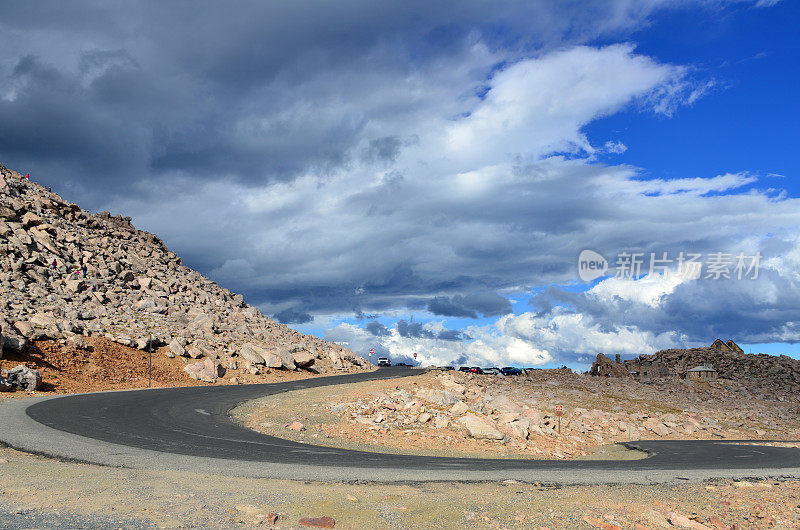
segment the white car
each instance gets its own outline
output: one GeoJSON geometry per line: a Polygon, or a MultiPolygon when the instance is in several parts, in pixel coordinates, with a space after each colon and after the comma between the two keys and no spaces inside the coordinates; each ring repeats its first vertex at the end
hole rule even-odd
{"type": "Polygon", "coordinates": [[[377,366],[391,366],[391,363],[388,358],[382,357],[380,358],[378,358],[377,366]]]}

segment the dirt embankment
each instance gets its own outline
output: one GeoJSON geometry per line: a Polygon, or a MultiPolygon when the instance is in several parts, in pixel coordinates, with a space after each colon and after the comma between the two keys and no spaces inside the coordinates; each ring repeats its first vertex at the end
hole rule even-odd
{"type": "MultiPolygon", "coordinates": [[[[37,394],[56,394],[143,388],[148,388],[150,373],[152,387],[201,386],[210,384],[189,378],[183,369],[188,363],[197,361],[179,357],[167,358],[168,347],[161,347],[154,350],[151,357],[148,352],[121,345],[101,337],[86,337],[87,350],[69,348],[60,341],[34,341],[27,344],[21,352],[7,352],[0,361],[0,368],[7,370],[21,364],[40,371],[43,377],[43,386],[37,394]]],[[[240,370],[229,370],[215,384],[234,384],[276,382],[306,378],[314,375],[304,371],[271,370],[262,367],[256,375],[240,370]]],[[[27,396],[25,391],[0,392],[0,399],[27,396]]]]}

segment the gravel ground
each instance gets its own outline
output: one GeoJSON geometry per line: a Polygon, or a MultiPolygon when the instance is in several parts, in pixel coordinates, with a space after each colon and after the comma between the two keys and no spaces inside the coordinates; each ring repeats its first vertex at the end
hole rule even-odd
{"type": "Polygon", "coordinates": [[[736,523],[737,528],[800,528],[800,481],[737,482],[724,481],[702,484],[674,484],[643,486],[583,486],[567,487],[514,483],[409,484],[405,485],[339,484],[233,478],[197,473],[141,471],[58,462],[0,447],[0,473],[0,528],[38,527],[161,528],[234,528],[263,526],[259,523],[270,511],[281,515],[277,528],[297,528],[300,517],[333,516],[338,528],[598,528],[597,523],[628,528],[659,528],[657,523],[669,517],[692,517],[712,527],[715,516],[723,527],[736,523]]]}

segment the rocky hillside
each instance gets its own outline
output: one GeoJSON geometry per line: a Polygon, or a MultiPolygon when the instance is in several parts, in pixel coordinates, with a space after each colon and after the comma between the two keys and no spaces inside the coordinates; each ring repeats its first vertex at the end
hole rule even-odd
{"type": "Polygon", "coordinates": [[[693,348],[689,349],[671,349],[663,350],[651,355],[641,355],[641,359],[661,361],[674,373],[680,376],[685,376],[686,371],[697,366],[707,364],[713,365],[721,378],[740,382],[753,389],[757,389],[763,392],[781,394],[796,393],[800,391],[800,362],[787,356],[776,356],[764,354],[749,354],[733,352],[724,352],[711,348],[693,348]]]}
{"type": "Polygon", "coordinates": [[[168,249],[157,236],[134,228],[129,217],[114,216],[107,212],[94,214],[62,199],[59,195],[0,165],[0,355],[21,352],[33,341],[56,340],[75,350],[90,348],[85,337],[99,337],[139,350],[158,348],[168,356],[202,359],[186,368],[187,377],[212,381],[230,369],[253,375],[273,369],[318,371],[324,362],[327,368],[346,371],[371,368],[370,363],[345,348],[295,331],[262,315],[257,308],[248,306],[241,295],[229,291],[182,264],[180,257],[168,249]]]}

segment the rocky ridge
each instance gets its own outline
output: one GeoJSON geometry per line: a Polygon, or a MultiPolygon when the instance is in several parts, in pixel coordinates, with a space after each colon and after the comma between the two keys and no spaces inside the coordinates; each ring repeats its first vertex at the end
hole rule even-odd
{"type": "Polygon", "coordinates": [[[114,216],[108,212],[90,213],[0,164],[0,359],[4,353],[20,353],[31,341],[58,340],[67,348],[88,349],[85,336],[100,336],[125,346],[138,349],[159,348],[166,356],[203,360],[185,368],[188,376],[213,383],[228,370],[257,375],[269,370],[304,370],[318,373],[321,366],[344,371],[372,369],[372,364],[345,348],[295,331],[264,316],[257,308],[247,305],[242,295],[233,293],[191,269],[155,235],[135,229],[129,217],[114,216]]]}
{"type": "Polygon", "coordinates": [[[800,391],[800,361],[784,355],[751,354],[734,352],[724,352],[708,347],[706,348],[676,349],[661,350],[651,355],[641,355],[639,359],[662,362],[677,376],[685,377],[686,371],[701,365],[713,365],[720,378],[745,383],[750,389],[785,398],[800,391]]]}

